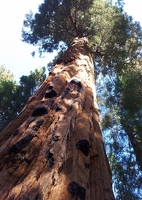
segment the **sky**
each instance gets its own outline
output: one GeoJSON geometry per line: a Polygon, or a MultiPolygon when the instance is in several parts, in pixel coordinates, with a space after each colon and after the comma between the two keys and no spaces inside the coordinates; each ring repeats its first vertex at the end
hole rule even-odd
{"type": "MultiPolygon", "coordinates": [[[[23,75],[27,75],[32,71],[37,68],[44,66],[48,66],[47,65],[48,62],[52,61],[53,57],[54,57],[55,53],[51,54],[47,54],[42,57],[44,58],[39,58],[39,56],[38,51],[33,59],[31,52],[37,50],[36,48],[31,45],[25,43],[21,41],[21,32],[25,15],[26,14],[31,10],[35,12],[38,10],[38,5],[42,3],[44,1],[42,0],[0,0],[0,65],[5,65],[15,76],[15,80],[19,81],[19,78],[23,75]]],[[[125,0],[125,10],[128,14],[133,16],[134,20],[139,21],[140,21],[142,26],[142,14],[141,10],[142,6],[142,0],[125,0]]]]}

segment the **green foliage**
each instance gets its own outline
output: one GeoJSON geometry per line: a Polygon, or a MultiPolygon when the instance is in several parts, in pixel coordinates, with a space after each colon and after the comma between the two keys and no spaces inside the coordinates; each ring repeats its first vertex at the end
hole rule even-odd
{"type": "Polygon", "coordinates": [[[121,80],[120,81],[122,85],[122,106],[126,109],[130,111],[128,112],[134,113],[139,111],[142,107],[142,68],[140,69],[135,70],[137,71],[132,71],[128,73],[127,73],[120,77],[121,80]]]}
{"type": "Polygon", "coordinates": [[[13,109],[12,105],[12,101],[14,94],[15,88],[16,86],[14,82],[10,81],[2,81],[0,84],[0,130],[4,128],[3,127],[7,124],[7,121],[11,121],[13,117],[12,113],[11,115],[11,110],[13,109]]]}
{"type": "Polygon", "coordinates": [[[127,18],[123,16],[120,12],[118,7],[113,7],[111,1],[95,0],[71,0],[73,1],[65,0],[45,0],[39,7],[39,12],[35,14],[31,12],[25,16],[26,18],[24,22],[23,32],[22,33],[23,41],[35,45],[39,44],[39,50],[41,54],[43,50],[49,52],[59,48],[61,41],[68,45],[70,44],[73,38],[78,37],[89,37],[90,45],[93,46],[94,44],[104,50],[107,48],[111,49],[115,42],[117,43],[121,41],[121,43],[125,43],[126,31],[122,26],[126,26],[128,22],[127,18]],[[121,32],[120,33],[120,28],[123,28],[121,32]],[[122,32],[123,34],[123,41],[122,38],[122,32]],[[110,41],[112,45],[110,47],[110,41]],[[120,23],[123,22],[123,25],[120,23]]]}
{"type": "Polygon", "coordinates": [[[18,85],[13,79],[13,74],[12,74],[5,68],[1,67],[0,69],[1,73],[0,76],[4,78],[2,79],[0,79],[0,131],[8,124],[18,115],[25,105],[28,99],[33,95],[40,85],[45,79],[46,78],[45,69],[44,67],[37,69],[33,72],[31,72],[29,76],[23,76],[20,78],[20,82],[18,85]]]}
{"type": "Polygon", "coordinates": [[[99,107],[101,110],[101,123],[105,140],[107,152],[108,153],[113,175],[114,184],[114,188],[116,195],[116,199],[138,199],[138,200],[142,198],[141,188],[142,182],[140,169],[142,169],[142,133],[142,119],[141,115],[142,101],[142,74],[141,72],[142,68],[139,61],[136,65],[130,62],[126,69],[125,67],[122,72],[116,73],[114,70],[110,70],[108,74],[104,76],[101,76],[100,81],[98,75],[97,84],[97,88],[100,101],[99,102],[99,107]]]}
{"type": "Polygon", "coordinates": [[[5,65],[1,65],[0,68],[0,83],[3,81],[13,81],[14,79],[14,75],[8,70],[7,69],[5,65]]]}
{"type": "Polygon", "coordinates": [[[121,102],[120,109],[119,113],[121,117],[121,122],[125,131],[126,131],[133,147],[136,157],[137,162],[140,167],[141,171],[142,169],[142,156],[141,158],[142,150],[142,101],[142,68],[141,63],[137,63],[134,67],[129,69],[129,71],[125,71],[125,73],[119,77],[118,86],[119,84],[119,91],[121,94],[121,102]]]}
{"type": "MultiPolygon", "coordinates": [[[[114,183],[115,187],[114,188],[116,194],[116,200],[127,200],[125,199],[137,200],[141,199],[142,195],[141,189],[142,181],[140,177],[141,175],[138,170],[137,167],[136,165],[135,167],[135,160],[132,155],[133,154],[128,154],[129,147],[126,152],[127,156],[127,160],[125,155],[125,158],[124,156],[121,152],[121,156],[117,153],[114,151],[113,153],[109,154],[109,158],[111,165],[113,176],[115,181],[114,183]]],[[[123,148],[125,148],[124,146],[123,148]]]]}
{"type": "MultiPolygon", "coordinates": [[[[24,41],[30,43],[35,44],[33,45],[40,43],[41,46],[40,51],[44,50],[49,52],[54,50],[58,48],[60,41],[62,41],[68,44],[71,42],[73,37],[81,36],[85,34],[81,28],[82,26],[80,22],[80,21],[84,22],[86,17],[84,15],[88,10],[90,6],[91,0],[84,1],[84,0],[80,1],[80,0],[76,1],[76,0],[71,1],[67,0],[45,0],[39,7],[39,12],[34,15],[32,12],[26,15],[26,18],[24,22],[24,28],[22,36],[24,41]]],[[[87,27],[88,22],[85,23],[86,27],[87,27]]]]}
{"type": "Polygon", "coordinates": [[[97,91],[99,102],[99,107],[101,110],[101,123],[103,131],[103,134],[105,138],[106,148],[109,158],[112,170],[113,176],[115,195],[116,193],[116,199],[138,199],[138,200],[142,198],[141,188],[142,182],[141,178],[142,160],[142,120],[141,114],[142,102],[142,72],[141,61],[138,55],[137,60],[133,59],[132,60],[128,59],[127,64],[121,71],[117,70],[117,74],[115,69],[108,68],[107,74],[102,74],[98,76],[96,81],[97,87],[97,91]]]}
{"type": "Polygon", "coordinates": [[[9,110],[11,110],[12,109],[11,104],[11,102],[13,98],[14,92],[16,88],[16,82],[14,82],[14,75],[8,70],[7,70],[6,66],[2,65],[0,67],[0,130],[3,129],[4,125],[5,125],[8,123],[6,122],[11,120],[13,116],[10,113],[9,115],[9,110]]]}
{"type": "Polygon", "coordinates": [[[49,0],[45,0],[39,7],[39,12],[35,14],[31,12],[25,16],[22,34],[23,41],[34,45],[38,45],[40,54],[43,52],[50,52],[56,49],[57,50],[69,45],[74,37],[88,37],[90,44],[91,48],[96,52],[94,55],[95,60],[99,63],[99,66],[102,66],[102,73],[104,74],[108,73],[108,68],[113,68],[118,71],[120,71],[127,67],[127,58],[132,59],[141,53],[140,49],[142,34],[140,25],[136,22],[133,22],[132,17],[130,17],[125,13],[123,11],[123,1],[119,0],[116,6],[112,6],[112,1],[98,0],[75,0],[71,1],[67,0],[55,0],[57,1],[49,0]]]}
{"type": "Polygon", "coordinates": [[[22,76],[20,79],[20,84],[18,92],[23,94],[22,95],[24,98],[25,96],[29,98],[31,95],[35,93],[35,92],[44,80],[45,80],[46,76],[45,71],[45,67],[39,69],[35,69],[35,71],[30,73],[30,75],[28,76],[22,76]]]}

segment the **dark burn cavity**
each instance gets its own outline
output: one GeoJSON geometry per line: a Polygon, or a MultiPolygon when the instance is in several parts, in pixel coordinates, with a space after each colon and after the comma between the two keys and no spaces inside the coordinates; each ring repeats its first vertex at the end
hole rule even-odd
{"type": "Polygon", "coordinates": [[[53,134],[52,138],[54,142],[55,140],[55,142],[59,141],[59,136],[53,134]]]}
{"type": "Polygon", "coordinates": [[[48,113],[48,111],[46,107],[42,106],[35,108],[32,114],[33,117],[36,117],[44,115],[48,113]]]}
{"type": "Polygon", "coordinates": [[[89,152],[89,142],[86,140],[81,140],[77,142],[76,147],[76,148],[82,152],[85,156],[88,156],[89,152]]]}
{"type": "Polygon", "coordinates": [[[51,85],[49,85],[48,89],[53,89],[53,86],[51,85]]]}
{"type": "Polygon", "coordinates": [[[90,164],[89,163],[85,163],[84,165],[86,169],[89,169],[90,168],[90,164]]]}
{"type": "Polygon", "coordinates": [[[53,97],[57,96],[57,94],[55,90],[51,89],[52,90],[47,91],[45,95],[45,98],[53,98],[53,97]]]}
{"type": "Polygon", "coordinates": [[[54,154],[50,152],[50,149],[48,149],[46,153],[46,156],[45,156],[48,161],[49,167],[52,167],[54,164],[54,160],[55,162],[53,155],[54,154]]]}
{"type": "Polygon", "coordinates": [[[70,83],[74,84],[81,88],[82,87],[81,83],[77,78],[76,80],[75,78],[71,80],[70,83]]]}
{"type": "Polygon", "coordinates": [[[17,136],[19,132],[19,129],[17,129],[13,132],[13,136],[17,136]]]}
{"type": "Polygon", "coordinates": [[[81,200],[85,200],[86,192],[86,190],[77,183],[73,181],[74,182],[69,183],[68,188],[68,190],[71,194],[73,198],[76,197],[77,197],[81,200]]]}
{"type": "Polygon", "coordinates": [[[63,110],[59,107],[57,107],[56,110],[56,112],[62,111],[63,110]]]}
{"type": "Polygon", "coordinates": [[[29,134],[21,140],[19,141],[10,148],[9,153],[11,154],[12,153],[16,154],[20,152],[26,147],[27,147],[31,140],[33,139],[34,135],[33,134],[29,134]]]}
{"type": "Polygon", "coordinates": [[[49,76],[53,75],[53,74],[50,70],[49,75],[49,76]]]}
{"type": "Polygon", "coordinates": [[[40,127],[44,121],[43,119],[36,122],[36,123],[32,128],[33,131],[37,131],[40,127]]]}

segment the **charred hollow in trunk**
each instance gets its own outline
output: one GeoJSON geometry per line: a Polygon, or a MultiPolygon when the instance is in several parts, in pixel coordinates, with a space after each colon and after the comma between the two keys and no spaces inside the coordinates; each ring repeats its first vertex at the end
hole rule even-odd
{"type": "Polygon", "coordinates": [[[0,142],[0,199],[8,200],[13,199],[28,199],[33,200],[37,199],[48,200],[109,200],[114,199],[111,184],[111,174],[107,158],[105,152],[99,122],[95,96],[94,77],[93,63],[91,55],[85,47],[86,41],[85,37],[74,41],[65,53],[63,57],[59,60],[50,73],[48,77],[35,94],[31,97],[18,117],[1,133],[0,142]]]}

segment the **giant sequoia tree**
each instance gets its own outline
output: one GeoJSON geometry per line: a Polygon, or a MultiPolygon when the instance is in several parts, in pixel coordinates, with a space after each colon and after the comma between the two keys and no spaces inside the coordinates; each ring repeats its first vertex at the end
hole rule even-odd
{"type": "Polygon", "coordinates": [[[1,164],[1,198],[6,199],[21,199],[25,198],[34,199],[74,199],[75,197],[79,199],[113,199],[111,184],[111,174],[104,149],[102,137],[98,119],[98,116],[94,91],[94,81],[93,62],[90,54],[86,47],[87,41],[83,38],[73,42],[64,55],[58,62],[50,73],[50,75],[35,94],[28,102],[26,106],[20,114],[2,134],[1,139],[1,160],[4,160],[1,164]]]}
{"type": "Polygon", "coordinates": [[[45,51],[49,52],[55,49],[68,48],[56,62],[48,77],[33,96],[29,99],[25,107],[20,114],[2,133],[0,140],[1,147],[0,150],[1,166],[0,181],[1,192],[0,194],[2,199],[51,199],[63,200],[67,199],[94,200],[114,199],[111,184],[111,173],[105,151],[99,123],[94,84],[94,60],[96,66],[102,66],[102,73],[105,74],[106,70],[113,69],[116,73],[122,71],[124,62],[129,56],[131,45],[129,41],[133,34],[132,30],[131,20],[126,14],[122,12],[121,1],[118,1],[118,6],[112,6],[111,1],[95,0],[45,0],[43,4],[39,7],[39,12],[34,15],[33,13],[27,14],[24,22],[23,37],[23,41],[37,45],[38,43],[40,53],[45,51]]]}

